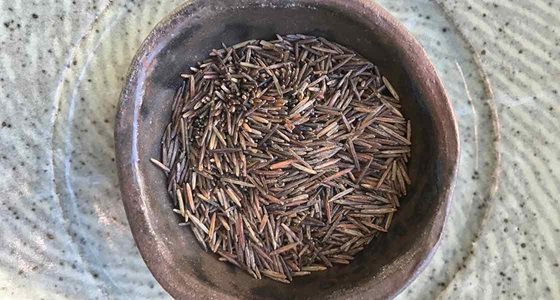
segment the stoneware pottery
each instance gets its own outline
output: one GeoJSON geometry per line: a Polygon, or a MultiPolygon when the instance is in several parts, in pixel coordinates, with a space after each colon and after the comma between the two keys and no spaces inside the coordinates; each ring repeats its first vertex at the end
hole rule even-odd
{"type": "Polygon", "coordinates": [[[381,7],[368,0],[243,0],[239,1],[193,0],[182,5],[155,27],[141,46],[132,62],[121,97],[116,118],[115,141],[121,191],[127,215],[135,240],[146,263],[157,280],[175,299],[381,299],[392,298],[411,282],[427,263],[434,252],[441,236],[457,172],[459,151],[457,126],[446,92],[424,50],[409,32],[381,7]],[[218,256],[203,251],[188,228],[178,226],[179,221],[166,191],[166,178],[162,171],[151,163],[149,159],[161,157],[161,137],[170,118],[173,95],[181,82],[180,74],[207,56],[211,49],[251,39],[275,39],[275,34],[303,33],[324,37],[353,49],[377,65],[399,93],[404,114],[412,123],[412,152],[409,166],[412,185],[395,216],[389,232],[378,237],[347,266],[339,266],[299,278],[287,285],[266,279],[256,280],[244,272],[218,260],[218,256]]]}

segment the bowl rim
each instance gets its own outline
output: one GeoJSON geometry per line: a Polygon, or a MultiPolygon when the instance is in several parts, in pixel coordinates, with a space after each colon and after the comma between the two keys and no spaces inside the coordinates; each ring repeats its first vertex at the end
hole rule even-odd
{"type": "MultiPolygon", "coordinates": [[[[191,15],[188,9],[199,5],[204,6],[207,0],[190,0],[177,7],[154,27],[138,49],[129,67],[117,109],[114,136],[120,190],[128,221],[136,244],[144,261],[155,278],[173,298],[238,299],[238,298],[213,289],[194,280],[184,281],[181,275],[172,271],[171,262],[165,259],[164,246],[154,241],[157,234],[150,225],[143,189],[143,177],[140,171],[137,140],[139,135],[137,122],[142,101],[143,95],[139,93],[139,84],[146,75],[144,70],[157,52],[161,49],[157,43],[161,38],[162,34],[172,29],[177,19],[191,15]]],[[[393,279],[397,282],[381,288],[366,283],[358,288],[346,291],[342,294],[335,294],[331,297],[344,299],[361,298],[367,292],[376,291],[373,297],[381,299],[393,298],[405,289],[429,263],[439,245],[448,214],[459,165],[459,139],[456,118],[450,101],[439,76],[423,47],[401,23],[385,9],[371,0],[292,0],[284,2],[299,5],[308,4],[345,6],[345,9],[361,10],[393,29],[391,34],[397,35],[404,40],[399,44],[408,46],[406,53],[415,57],[416,69],[431,81],[420,86],[425,94],[441,101],[438,105],[441,113],[449,117],[441,120],[445,129],[442,133],[446,140],[443,151],[447,161],[435,215],[431,221],[434,225],[425,238],[421,249],[416,249],[413,255],[419,255],[419,262],[408,261],[412,266],[396,270],[384,279],[393,279]]],[[[271,7],[276,1],[257,0],[271,7]]]]}

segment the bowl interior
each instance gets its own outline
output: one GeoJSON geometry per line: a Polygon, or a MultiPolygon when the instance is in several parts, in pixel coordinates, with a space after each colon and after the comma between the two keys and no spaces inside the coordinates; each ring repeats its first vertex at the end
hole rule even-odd
{"type": "Polygon", "coordinates": [[[192,1],[180,8],[153,31],[140,49],[133,63],[122,97],[117,117],[116,142],[122,192],[130,224],[143,257],[159,282],[176,298],[309,299],[342,298],[360,295],[369,299],[390,297],[402,289],[421,268],[439,240],[457,167],[458,147],[456,126],[445,92],[427,56],[415,40],[387,12],[370,2],[334,0],[278,1],[249,0],[245,1],[192,1]],[[251,39],[274,39],[275,34],[303,33],[320,36],[350,47],[376,64],[400,94],[404,115],[412,121],[412,158],[409,164],[412,185],[392,223],[389,233],[380,235],[350,264],[296,279],[290,286],[268,280],[255,280],[240,270],[218,260],[216,256],[201,249],[188,229],[177,226],[178,221],[166,192],[165,175],[148,160],[161,156],[160,139],[170,117],[173,94],[181,82],[179,75],[207,56],[211,49],[251,39]]]}

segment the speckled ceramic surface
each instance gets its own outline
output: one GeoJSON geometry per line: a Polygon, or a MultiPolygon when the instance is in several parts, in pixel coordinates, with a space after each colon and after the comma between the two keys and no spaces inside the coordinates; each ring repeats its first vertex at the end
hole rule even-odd
{"type": "MultiPolygon", "coordinates": [[[[0,299],[146,299],[169,298],[147,269],[136,248],[128,226],[118,190],[114,158],[113,131],[115,107],[129,63],[141,41],[155,24],[183,1],[80,1],[63,0],[59,1],[1,1],[0,6],[0,147],[0,299]]],[[[560,206],[558,202],[560,190],[560,83],[560,0],[481,1],[382,0],[378,2],[396,16],[419,40],[436,66],[452,101],[458,119],[462,148],[459,178],[441,246],[424,272],[397,298],[402,299],[560,299],[560,206]]]]}

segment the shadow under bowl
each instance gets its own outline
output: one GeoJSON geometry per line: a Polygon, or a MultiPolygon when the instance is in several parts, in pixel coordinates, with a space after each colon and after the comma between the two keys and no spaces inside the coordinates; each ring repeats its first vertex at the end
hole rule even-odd
{"type": "Polygon", "coordinates": [[[133,234],[144,260],[159,283],[176,299],[381,299],[392,298],[406,287],[428,262],[436,248],[441,236],[457,171],[459,148],[456,122],[447,96],[435,70],[422,47],[401,24],[385,10],[369,0],[244,0],[240,1],[195,0],[185,3],[155,27],[141,46],[132,62],[119,104],[115,132],[117,160],[122,197],[133,234]],[[339,266],[297,279],[288,285],[265,279],[255,280],[244,272],[218,260],[216,256],[201,249],[190,230],[180,226],[167,193],[165,175],[148,160],[161,157],[160,139],[170,119],[173,94],[182,81],[179,75],[199,61],[207,57],[210,50],[250,39],[273,39],[276,34],[302,33],[321,36],[349,47],[376,64],[399,92],[405,117],[412,121],[412,149],[409,171],[412,182],[408,195],[401,200],[401,207],[395,216],[389,232],[378,237],[347,266],[339,266]]]}

